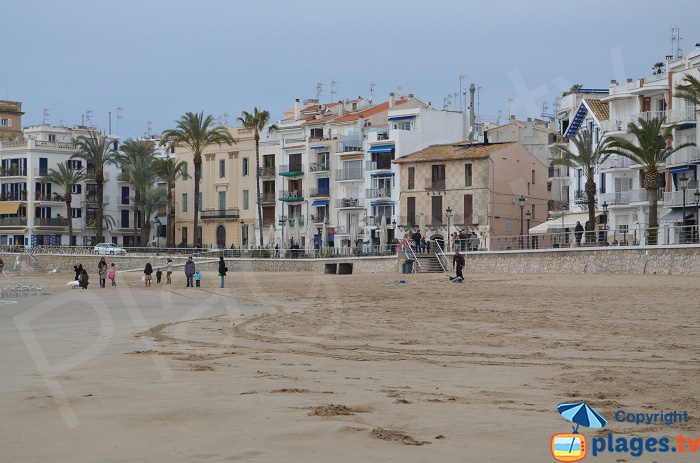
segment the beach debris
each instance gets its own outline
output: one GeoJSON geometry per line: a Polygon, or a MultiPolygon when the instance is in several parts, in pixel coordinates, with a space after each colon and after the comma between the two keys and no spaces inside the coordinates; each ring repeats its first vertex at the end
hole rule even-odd
{"type": "Polygon", "coordinates": [[[314,408],[311,412],[308,413],[309,416],[344,416],[353,415],[357,413],[365,413],[371,411],[365,407],[350,406],[331,404],[328,405],[325,405],[314,408]]]}
{"type": "Polygon", "coordinates": [[[399,431],[390,430],[378,427],[372,430],[370,435],[375,438],[384,440],[391,441],[401,442],[406,445],[420,446],[432,443],[428,441],[419,441],[407,434],[403,433],[399,431]]]}

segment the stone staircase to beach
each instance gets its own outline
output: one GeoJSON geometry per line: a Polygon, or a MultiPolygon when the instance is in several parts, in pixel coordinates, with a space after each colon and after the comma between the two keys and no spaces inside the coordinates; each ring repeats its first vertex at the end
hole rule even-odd
{"type": "Polygon", "coordinates": [[[416,257],[420,265],[416,269],[417,273],[441,273],[444,271],[436,254],[431,253],[427,254],[417,254],[416,257]]]}

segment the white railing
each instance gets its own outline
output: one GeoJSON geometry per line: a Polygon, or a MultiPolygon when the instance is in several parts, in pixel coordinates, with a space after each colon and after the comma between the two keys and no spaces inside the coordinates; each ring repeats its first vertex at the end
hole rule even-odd
{"type": "Polygon", "coordinates": [[[622,120],[614,119],[607,120],[601,121],[601,126],[603,131],[605,132],[626,131],[626,123],[622,120]]]}
{"type": "Polygon", "coordinates": [[[630,203],[630,191],[623,191],[621,192],[617,192],[605,193],[599,194],[598,199],[599,204],[606,203],[610,206],[621,205],[626,205],[630,203]]]}
{"type": "MultiPolygon", "coordinates": [[[[645,189],[637,189],[633,190],[630,190],[630,203],[643,202],[648,202],[648,191],[645,189]]],[[[657,199],[660,200],[663,198],[664,192],[663,188],[658,190],[657,199]]]]}
{"type": "Polygon", "coordinates": [[[440,244],[440,240],[434,240],[435,248],[436,249],[435,254],[444,272],[448,271],[447,270],[447,266],[448,260],[440,244]],[[444,258],[444,262],[443,264],[443,260],[444,258]]]}
{"type": "Polygon", "coordinates": [[[607,160],[600,165],[601,169],[626,168],[630,168],[630,160],[625,157],[617,155],[611,155],[607,160]]]}
{"type": "MultiPolygon", "coordinates": [[[[663,197],[663,205],[666,207],[678,206],[682,206],[684,202],[684,192],[682,191],[664,192],[663,197]]],[[[687,189],[685,192],[685,202],[686,206],[694,205],[695,199],[695,193],[700,191],[699,189],[687,189]]]]}
{"type": "Polygon", "coordinates": [[[690,107],[686,106],[686,107],[671,109],[666,111],[666,122],[670,123],[674,123],[691,122],[696,120],[696,111],[695,107],[691,106],[690,107]]]}
{"type": "Polygon", "coordinates": [[[686,147],[674,153],[670,156],[666,162],[667,166],[676,165],[687,164],[700,161],[700,147],[686,147]]]}
{"type": "Polygon", "coordinates": [[[630,116],[630,122],[636,123],[640,119],[648,122],[656,118],[661,118],[665,117],[665,111],[647,111],[645,112],[637,113],[630,116]]]}
{"type": "Polygon", "coordinates": [[[420,267],[420,263],[417,258],[417,257],[409,243],[404,246],[404,250],[407,258],[412,259],[415,264],[413,267],[413,273],[417,273],[418,267],[420,267]]]}

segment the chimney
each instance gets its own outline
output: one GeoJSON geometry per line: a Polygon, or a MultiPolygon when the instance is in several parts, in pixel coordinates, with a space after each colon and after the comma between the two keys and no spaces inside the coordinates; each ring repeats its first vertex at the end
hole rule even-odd
{"type": "Polygon", "coordinates": [[[475,138],[476,134],[475,117],[474,100],[476,88],[474,84],[472,83],[469,88],[470,93],[470,97],[469,118],[470,130],[469,139],[472,140],[475,138]]]}
{"type": "Polygon", "coordinates": [[[632,78],[628,78],[627,81],[627,83],[630,83],[634,80],[632,78]]]}
{"type": "Polygon", "coordinates": [[[408,98],[414,98],[414,94],[413,93],[409,93],[411,94],[408,94],[408,98]]]}
{"type": "Polygon", "coordinates": [[[510,117],[510,121],[514,121],[516,120],[516,116],[515,115],[511,115],[510,117]]]}
{"type": "Polygon", "coordinates": [[[534,125],[533,121],[531,117],[529,117],[527,118],[526,127],[526,136],[530,136],[529,137],[533,136],[533,129],[534,125]]]}
{"type": "Polygon", "coordinates": [[[611,86],[615,86],[617,85],[617,81],[614,79],[612,80],[611,81],[611,86]]]}
{"type": "Polygon", "coordinates": [[[300,118],[300,101],[298,98],[295,100],[294,107],[294,116],[295,120],[301,119],[300,118]]]}
{"type": "Polygon", "coordinates": [[[393,92],[392,92],[390,93],[389,94],[389,108],[393,108],[395,104],[395,96],[393,92]]]}

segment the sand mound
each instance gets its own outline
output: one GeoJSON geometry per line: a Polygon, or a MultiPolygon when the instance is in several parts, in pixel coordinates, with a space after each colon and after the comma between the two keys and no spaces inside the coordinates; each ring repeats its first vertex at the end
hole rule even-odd
{"type": "Polygon", "coordinates": [[[419,441],[411,436],[398,431],[389,430],[381,428],[376,428],[371,431],[371,436],[375,438],[390,441],[394,441],[401,442],[406,445],[420,446],[431,443],[427,441],[419,441]]]}
{"type": "Polygon", "coordinates": [[[332,416],[353,415],[357,413],[365,413],[369,411],[369,409],[365,407],[350,407],[343,405],[339,405],[332,404],[328,405],[325,405],[314,408],[310,413],[309,411],[309,416],[332,416]]]}

